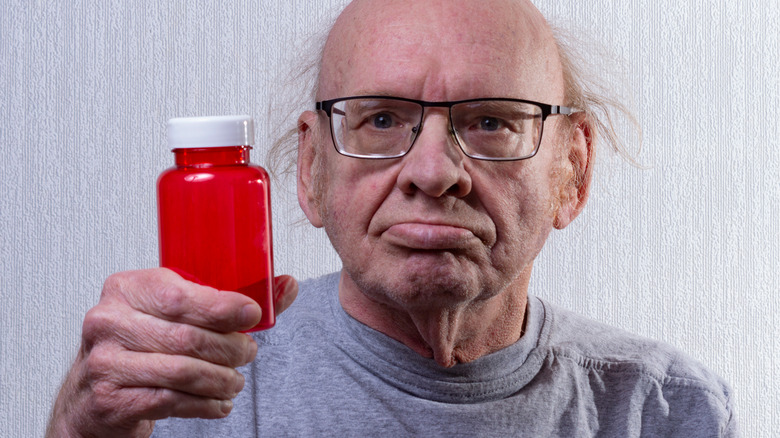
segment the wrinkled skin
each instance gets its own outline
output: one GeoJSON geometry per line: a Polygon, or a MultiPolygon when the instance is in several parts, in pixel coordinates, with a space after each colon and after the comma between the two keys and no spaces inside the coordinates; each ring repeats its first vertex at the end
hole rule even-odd
{"type": "MultiPolygon", "coordinates": [[[[68,437],[86,436],[103,437],[142,437],[150,435],[155,420],[171,416],[186,417],[219,418],[227,416],[232,408],[232,400],[244,386],[244,377],[234,369],[252,361],[257,353],[257,344],[248,336],[237,331],[249,329],[260,321],[261,309],[253,300],[236,292],[222,291],[189,282],[166,268],[116,273],[106,280],[99,303],[87,313],[83,324],[82,343],[76,360],[61,390],[54,408],[47,436],[68,437]]],[[[275,278],[277,314],[287,309],[297,293],[297,283],[290,276],[275,278]]]]}
{"type": "MultiPolygon", "coordinates": [[[[446,108],[427,108],[422,130],[409,154],[399,159],[363,160],[338,155],[333,146],[325,113],[306,112],[299,118],[299,202],[314,226],[323,226],[343,262],[340,290],[341,303],[350,315],[446,366],[475,359],[515,342],[521,336],[531,267],[553,227],[563,228],[581,211],[587,197],[587,182],[572,186],[572,175],[585,173],[591,152],[582,116],[566,121],[559,116],[548,118],[539,154],[529,160],[510,162],[488,162],[467,158],[449,135],[446,108]]],[[[359,95],[380,94],[431,101],[442,101],[486,97],[514,97],[554,104],[565,104],[561,66],[551,31],[537,10],[528,2],[448,0],[414,1],[397,0],[375,1],[354,1],[339,18],[326,44],[317,100],[359,95]]]]}

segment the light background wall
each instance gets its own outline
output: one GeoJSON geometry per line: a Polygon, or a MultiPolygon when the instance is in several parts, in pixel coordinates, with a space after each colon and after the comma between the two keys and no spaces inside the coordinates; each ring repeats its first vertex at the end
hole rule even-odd
{"type": "MultiPolygon", "coordinates": [[[[295,43],[319,24],[337,0],[156,1],[4,0],[0,5],[0,144],[3,167],[0,180],[0,437],[41,437],[57,389],[77,350],[82,316],[97,301],[104,278],[114,271],[157,266],[154,179],[173,159],[165,147],[164,122],[174,116],[251,113],[259,126],[253,160],[263,165],[270,140],[282,127],[265,115],[288,70],[290,56],[300,53],[295,43]]],[[[777,111],[780,106],[780,7],[776,1],[618,0],[568,1],[536,0],[543,13],[563,26],[578,29],[624,60],[625,82],[645,135],[639,160],[649,168],[640,170],[607,153],[601,153],[594,192],[585,213],[567,230],[555,233],[538,260],[531,292],[607,323],[674,344],[710,366],[732,383],[744,436],[770,436],[780,430],[780,328],[780,140],[777,111]]],[[[293,223],[302,217],[286,179],[274,186],[276,271],[306,278],[339,268],[322,232],[293,223]]]]}

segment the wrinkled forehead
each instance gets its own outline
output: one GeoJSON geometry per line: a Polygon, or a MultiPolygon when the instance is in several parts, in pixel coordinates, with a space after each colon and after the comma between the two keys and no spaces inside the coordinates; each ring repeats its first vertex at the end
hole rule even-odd
{"type": "Polygon", "coordinates": [[[518,97],[547,101],[562,93],[562,81],[557,49],[550,29],[543,17],[530,2],[522,0],[356,0],[345,9],[331,31],[325,48],[318,87],[318,99],[341,97],[351,93],[376,92],[395,94],[394,84],[413,97],[435,99],[448,99],[495,96],[518,97]],[[459,95],[433,96],[438,93],[459,95]]]}

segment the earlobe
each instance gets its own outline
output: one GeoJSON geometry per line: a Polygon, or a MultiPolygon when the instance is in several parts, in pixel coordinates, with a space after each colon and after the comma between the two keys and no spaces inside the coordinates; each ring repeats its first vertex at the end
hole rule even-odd
{"type": "Polygon", "coordinates": [[[316,185],[316,177],[315,172],[319,170],[316,165],[317,153],[315,141],[318,119],[317,114],[311,111],[306,111],[298,118],[298,146],[297,169],[297,193],[299,204],[311,224],[318,228],[323,226],[321,217],[319,213],[319,194],[316,185]]]}
{"type": "Polygon", "coordinates": [[[574,125],[568,138],[569,144],[568,164],[571,168],[571,172],[567,180],[562,183],[560,204],[554,219],[553,226],[558,229],[562,229],[569,225],[581,212],[584,208],[589,196],[592,175],[593,161],[593,153],[595,144],[594,132],[586,114],[582,113],[572,114],[574,125]]]}

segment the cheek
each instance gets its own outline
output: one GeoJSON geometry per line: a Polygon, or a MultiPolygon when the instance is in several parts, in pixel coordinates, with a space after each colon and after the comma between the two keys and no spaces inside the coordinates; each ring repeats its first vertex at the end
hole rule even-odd
{"type": "Polygon", "coordinates": [[[333,166],[328,169],[327,183],[323,186],[322,205],[321,212],[326,230],[333,239],[342,240],[346,238],[353,239],[359,239],[366,235],[370,223],[374,215],[393,187],[393,179],[389,178],[369,163],[355,159],[338,156],[327,158],[336,160],[340,166],[333,166]]]}
{"type": "Polygon", "coordinates": [[[481,196],[485,201],[483,204],[496,228],[496,241],[493,249],[494,259],[501,259],[513,263],[530,263],[543,245],[552,228],[553,218],[553,198],[548,178],[543,174],[520,171],[511,176],[495,177],[502,182],[479,186],[487,188],[481,196]]]}
{"type": "Polygon", "coordinates": [[[509,234],[514,235],[521,234],[524,238],[528,238],[528,234],[534,234],[546,223],[552,221],[551,194],[545,187],[525,184],[514,184],[511,190],[507,190],[506,196],[500,202],[501,209],[496,219],[509,234]]]}
{"type": "Polygon", "coordinates": [[[519,163],[519,165],[505,168],[499,167],[475,186],[482,192],[478,194],[484,201],[485,206],[490,210],[491,216],[499,218],[514,218],[514,222],[524,222],[549,216],[550,205],[556,191],[553,176],[546,166],[531,166],[532,163],[519,163]]]}

